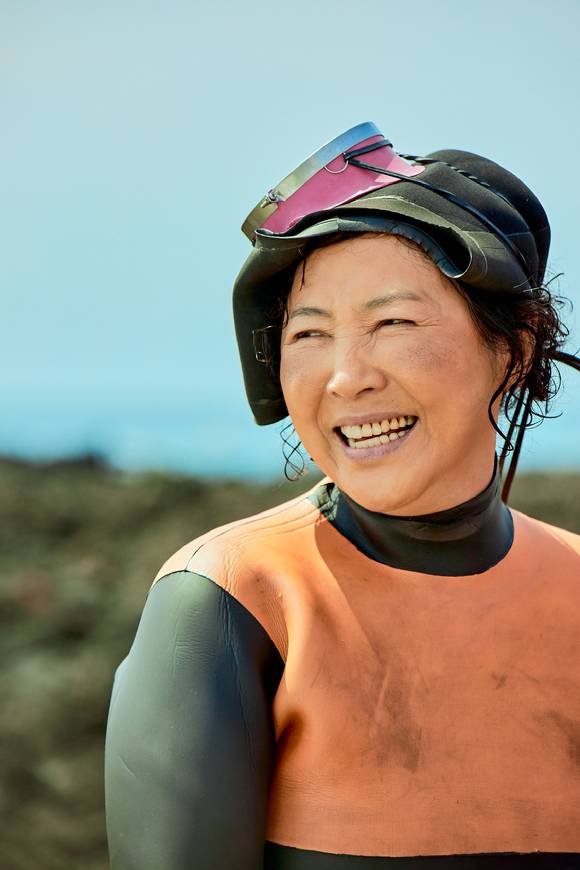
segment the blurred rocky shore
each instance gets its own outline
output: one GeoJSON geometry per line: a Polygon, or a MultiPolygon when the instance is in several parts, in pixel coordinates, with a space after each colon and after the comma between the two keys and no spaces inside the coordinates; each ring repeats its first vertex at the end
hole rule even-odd
{"type": "MultiPolygon", "coordinates": [[[[317,480],[313,475],[298,483],[251,484],[232,481],[211,481],[158,474],[127,474],[110,469],[93,456],[50,464],[35,464],[0,458],[0,697],[0,867],[4,870],[105,870],[108,866],[104,825],[102,759],[107,710],[114,670],[129,649],[149,585],[163,561],[177,548],[212,527],[273,506],[311,487],[317,480]]],[[[580,474],[526,474],[516,479],[510,505],[544,520],[580,533],[580,474]]]]}

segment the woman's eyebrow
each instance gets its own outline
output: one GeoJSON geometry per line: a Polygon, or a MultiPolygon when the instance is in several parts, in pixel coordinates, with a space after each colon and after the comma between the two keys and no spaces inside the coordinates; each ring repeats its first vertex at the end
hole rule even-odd
{"type": "MultiPolygon", "coordinates": [[[[411,291],[400,290],[374,298],[364,303],[359,310],[363,313],[368,312],[400,300],[424,301],[423,297],[411,291]]],[[[299,316],[317,316],[332,319],[334,316],[332,312],[328,310],[313,306],[298,306],[288,315],[288,321],[299,316]]]]}
{"type": "Polygon", "coordinates": [[[299,306],[290,313],[288,317],[288,321],[298,316],[320,316],[330,319],[334,316],[330,311],[316,307],[306,306],[299,306]]]}
{"type": "Polygon", "coordinates": [[[361,306],[360,311],[363,312],[368,312],[400,300],[424,301],[423,297],[411,291],[406,291],[400,290],[389,294],[383,295],[367,301],[361,306]]]}

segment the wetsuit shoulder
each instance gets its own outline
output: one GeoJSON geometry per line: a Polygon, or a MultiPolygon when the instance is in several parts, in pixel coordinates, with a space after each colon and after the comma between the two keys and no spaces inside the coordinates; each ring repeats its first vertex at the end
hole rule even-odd
{"type": "Polygon", "coordinates": [[[161,578],[177,571],[191,572],[206,578],[226,591],[258,620],[284,658],[287,648],[287,634],[282,600],[283,591],[279,581],[282,566],[287,580],[293,574],[297,554],[305,552],[312,543],[314,526],[326,522],[306,494],[267,511],[215,529],[185,545],[166,562],[154,581],[154,586],[161,578]]]}
{"type": "Polygon", "coordinates": [[[106,753],[107,826],[112,870],[206,870],[257,870],[262,867],[267,796],[275,761],[275,739],[270,706],[284,667],[276,648],[255,618],[226,591],[206,578],[185,570],[164,576],[150,591],[132,648],[116,674],[107,730],[106,753]]]}
{"type": "Polygon", "coordinates": [[[163,567],[149,593],[132,648],[116,674],[107,730],[106,753],[107,822],[112,870],[206,870],[257,870],[263,866],[267,798],[276,759],[276,742],[271,706],[285,666],[279,651],[285,644],[285,621],[276,591],[276,561],[280,562],[280,543],[290,555],[315,520],[316,509],[302,497],[258,516],[214,530],[181,549],[163,567]]]}
{"type": "Polygon", "coordinates": [[[560,554],[562,558],[567,558],[573,561],[580,558],[580,535],[531,517],[516,510],[510,509],[512,515],[517,536],[531,546],[535,552],[551,552],[560,554]]]}

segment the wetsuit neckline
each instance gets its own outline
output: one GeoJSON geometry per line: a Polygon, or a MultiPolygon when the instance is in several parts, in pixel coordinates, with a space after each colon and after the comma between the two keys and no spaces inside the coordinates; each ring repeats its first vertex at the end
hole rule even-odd
{"type": "Polygon", "coordinates": [[[483,492],[466,502],[447,510],[423,516],[401,517],[373,512],[361,506],[332,483],[323,484],[310,497],[328,521],[365,555],[374,560],[401,569],[441,576],[463,576],[483,573],[505,557],[513,542],[513,522],[510,512],[501,501],[499,475],[496,467],[491,483],[483,492]]]}

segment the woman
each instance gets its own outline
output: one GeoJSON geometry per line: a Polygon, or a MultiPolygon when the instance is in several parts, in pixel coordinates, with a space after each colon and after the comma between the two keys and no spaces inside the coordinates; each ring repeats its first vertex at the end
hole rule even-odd
{"type": "Polygon", "coordinates": [[[303,447],[328,476],[306,496],[210,533],[181,549],[162,569],[149,595],[133,647],[116,678],[107,742],[108,823],[113,870],[258,870],[386,870],[390,868],[580,868],[580,538],[510,511],[501,503],[495,445],[501,403],[513,422],[506,439],[518,450],[534,404],[550,398],[552,360],[579,363],[561,350],[564,333],[543,283],[550,231],[541,204],[519,179],[485,158],[457,150],[404,160],[372,125],[359,125],[320,150],[265,197],[243,226],[255,245],[235,284],[234,311],[248,397],[258,424],[274,423],[289,414],[303,447]]]}

